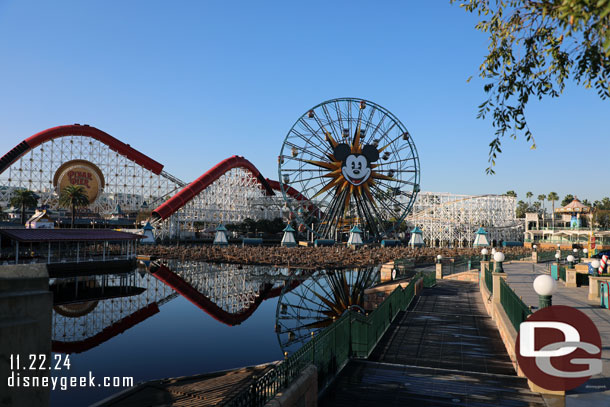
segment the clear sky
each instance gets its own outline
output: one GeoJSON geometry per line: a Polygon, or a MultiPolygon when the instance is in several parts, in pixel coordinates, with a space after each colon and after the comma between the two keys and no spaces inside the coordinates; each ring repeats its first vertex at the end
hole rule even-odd
{"type": "Polygon", "coordinates": [[[193,180],[221,160],[235,154],[246,156],[267,177],[277,179],[277,157],[284,137],[298,117],[320,101],[349,95],[374,101],[397,115],[413,136],[420,157],[422,190],[470,194],[501,193],[514,189],[523,200],[526,192],[572,194],[592,200],[610,195],[608,160],[610,101],[601,101],[594,91],[570,85],[559,99],[530,103],[526,114],[539,149],[531,151],[524,140],[506,140],[494,176],[486,175],[488,145],[493,133],[491,122],[476,119],[477,107],[485,97],[477,72],[487,49],[486,37],[474,29],[477,19],[447,1],[190,1],[0,1],[0,156],[34,133],[61,124],[86,123],[109,133],[165,165],[165,170],[186,181],[193,180]]]}

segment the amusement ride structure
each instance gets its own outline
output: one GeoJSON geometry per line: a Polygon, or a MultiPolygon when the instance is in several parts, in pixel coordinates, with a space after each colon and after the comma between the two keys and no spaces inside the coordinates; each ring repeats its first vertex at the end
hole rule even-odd
{"type": "Polygon", "coordinates": [[[369,101],[351,98],[328,100],[310,109],[298,119],[286,136],[278,158],[281,189],[291,212],[295,213],[301,227],[306,227],[318,237],[339,240],[339,234],[346,234],[354,225],[362,226],[369,240],[379,240],[398,228],[411,208],[419,191],[419,159],[411,136],[403,124],[391,113],[382,107],[369,101]],[[287,193],[289,185],[301,194],[300,199],[295,199],[287,193]]]}
{"type": "Polygon", "coordinates": [[[119,208],[135,220],[137,213],[150,218],[157,239],[188,237],[198,231],[213,230],[220,224],[240,223],[249,218],[254,220],[279,218],[292,222],[299,233],[323,239],[346,240],[348,232],[355,226],[362,230],[365,243],[402,235],[415,224],[420,227],[428,244],[469,245],[476,229],[483,224],[495,240],[517,240],[514,198],[490,195],[478,196],[420,193],[419,159],[412,137],[403,124],[390,112],[375,103],[361,99],[341,98],[324,102],[306,111],[289,130],[278,156],[278,180],[265,178],[251,162],[238,155],[223,160],[192,182],[187,183],[166,172],[162,164],[106,133],[91,126],[78,124],[54,127],[26,139],[0,158],[0,207],[9,208],[12,195],[19,189],[31,190],[39,197],[38,205],[52,211],[60,210],[59,195],[66,185],[83,185],[89,199],[88,212],[101,217],[110,217],[119,208]]]}
{"type": "Polygon", "coordinates": [[[482,195],[478,196],[428,192],[422,192],[418,196],[412,211],[405,219],[406,223],[412,227],[417,226],[424,231],[424,241],[426,246],[457,247],[470,247],[475,239],[475,232],[481,225],[489,234],[489,240],[497,243],[501,241],[517,241],[523,239],[523,221],[516,219],[516,198],[504,195],[482,195]]]}

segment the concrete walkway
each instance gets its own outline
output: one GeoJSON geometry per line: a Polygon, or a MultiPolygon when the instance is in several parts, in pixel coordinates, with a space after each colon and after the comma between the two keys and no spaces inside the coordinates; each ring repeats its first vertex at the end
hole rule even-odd
{"type": "MultiPolygon", "coordinates": [[[[558,281],[558,289],[552,298],[553,305],[564,305],[574,307],[585,313],[596,325],[600,333],[602,341],[602,358],[603,370],[602,374],[592,377],[588,382],[577,388],[566,393],[566,407],[587,406],[610,406],[610,310],[601,308],[598,302],[588,301],[588,286],[583,286],[576,288],[566,288],[562,281],[558,281]]],[[[549,263],[534,264],[528,263],[513,263],[504,265],[504,270],[507,275],[507,281],[516,294],[521,297],[525,304],[536,307],[532,311],[536,310],[538,306],[538,297],[533,288],[533,281],[539,274],[549,274],[549,263]]]]}

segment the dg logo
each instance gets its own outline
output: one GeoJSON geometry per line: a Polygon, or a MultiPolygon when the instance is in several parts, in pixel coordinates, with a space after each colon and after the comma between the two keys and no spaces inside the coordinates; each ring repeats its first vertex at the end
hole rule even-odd
{"type": "Polygon", "coordinates": [[[534,313],[524,322],[520,324],[520,329],[515,348],[519,365],[527,378],[537,385],[547,390],[560,391],[573,389],[583,384],[592,376],[602,372],[601,351],[602,347],[600,334],[593,322],[586,314],[572,307],[557,305],[544,308],[534,313]]]}

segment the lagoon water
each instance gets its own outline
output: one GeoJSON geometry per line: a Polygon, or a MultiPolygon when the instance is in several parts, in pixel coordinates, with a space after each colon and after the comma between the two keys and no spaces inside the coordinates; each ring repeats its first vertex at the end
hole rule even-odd
{"type": "MultiPolygon", "coordinates": [[[[64,357],[69,354],[70,370],[52,371],[53,377],[94,375],[96,384],[102,383],[103,377],[133,377],[134,384],[143,381],[204,373],[263,363],[281,359],[282,353],[274,330],[277,296],[264,299],[249,317],[239,324],[231,326],[218,320],[228,316],[214,311],[214,305],[201,308],[202,302],[192,295],[182,296],[152,273],[140,270],[124,275],[90,276],[67,280],[51,280],[57,297],[63,304],[55,304],[53,314],[53,350],[64,357]],[[128,295],[113,292],[110,286],[140,287],[139,293],[128,295]],[[87,297],[98,298],[91,301],[79,301],[87,297]],[[106,287],[105,294],[100,296],[101,286],[106,287]]],[[[198,292],[211,300],[228,309],[236,292],[249,290],[256,286],[257,277],[254,283],[243,276],[250,274],[261,275],[261,270],[242,270],[236,273],[234,266],[219,268],[215,266],[191,262],[188,266],[176,262],[171,268],[182,281],[192,282],[198,292]],[[234,285],[226,288],[224,297],[220,286],[218,292],[205,292],[204,285],[212,286],[213,281],[204,278],[220,278],[226,272],[225,281],[234,285]]],[[[79,388],[57,389],[51,392],[51,406],[82,406],[97,402],[126,388],[83,387],[79,388]]]]}

